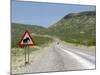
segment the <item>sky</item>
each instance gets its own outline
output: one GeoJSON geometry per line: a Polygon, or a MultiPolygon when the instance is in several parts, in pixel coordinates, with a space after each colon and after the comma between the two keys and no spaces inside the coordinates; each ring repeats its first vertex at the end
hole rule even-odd
{"type": "Polygon", "coordinates": [[[95,10],[95,6],[85,5],[81,5],[65,4],[60,4],[48,3],[28,2],[24,1],[26,2],[22,1],[12,1],[12,22],[15,23],[27,24],[30,25],[30,24],[33,25],[37,25],[47,27],[56,23],[57,22],[66,15],[70,13],[76,13],[84,11],[93,11],[95,10]]]}

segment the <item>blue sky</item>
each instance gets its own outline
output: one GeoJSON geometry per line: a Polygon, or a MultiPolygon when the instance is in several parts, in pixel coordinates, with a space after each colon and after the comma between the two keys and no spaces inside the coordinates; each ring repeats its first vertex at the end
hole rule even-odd
{"type": "Polygon", "coordinates": [[[64,4],[56,4],[44,3],[28,2],[17,1],[16,3],[16,1],[12,1],[12,22],[26,24],[37,25],[47,27],[57,22],[62,18],[69,13],[74,13],[75,11],[75,13],[83,11],[90,11],[95,10],[95,6],[82,5],[78,5],[64,4]]]}

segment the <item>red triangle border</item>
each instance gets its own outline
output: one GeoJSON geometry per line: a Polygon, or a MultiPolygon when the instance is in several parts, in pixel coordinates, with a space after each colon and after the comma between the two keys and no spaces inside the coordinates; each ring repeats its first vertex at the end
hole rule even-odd
{"type": "Polygon", "coordinates": [[[31,46],[36,45],[31,36],[29,32],[26,30],[24,34],[21,39],[17,45],[18,46],[31,46]],[[33,44],[21,44],[22,41],[26,34],[27,33],[32,41],[33,44]]]}

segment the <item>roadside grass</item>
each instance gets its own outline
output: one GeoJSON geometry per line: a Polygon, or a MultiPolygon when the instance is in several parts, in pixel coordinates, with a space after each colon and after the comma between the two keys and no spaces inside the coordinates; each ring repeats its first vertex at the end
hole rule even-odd
{"type": "Polygon", "coordinates": [[[52,42],[54,40],[52,38],[41,36],[42,37],[38,36],[33,36],[33,40],[35,41],[37,47],[38,46],[46,46],[47,44],[52,42]]]}
{"type": "Polygon", "coordinates": [[[92,35],[91,37],[89,36],[86,37],[86,35],[81,36],[75,35],[71,37],[65,37],[60,39],[66,42],[72,43],[73,44],[78,45],[91,46],[96,46],[96,37],[95,39],[92,35]]]}
{"type": "MultiPolygon", "coordinates": [[[[24,48],[12,48],[12,72],[16,72],[16,71],[20,70],[21,67],[24,66],[24,61],[25,63],[24,59],[25,61],[25,52],[24,48]]],[[[30,49],[30,55],[33,54],[35,55],[35,52],[39,50],[36,48],[32,48],[30,47],[29,51],[30,49]]]]}
{"type": "MultiPolygon", "coordinates": [[[[21,69],[19,68],[22,67],[24,64],[25,57],[24,59],[25,55],[25,48],[24,47],[20,47],[16,46],[19,41],[19,37],[15,38],[13,38],[12,41],[12,45],[13,43],[11,50],[11,54],[12,58],[11,56],[12,60],[12,72],[15,72],[21,69]]],[[[40,51],[41,46],[43,48],[49,45],[49,43],[53,42],[53,39],[48,37],[38,36],[32,36],[33,40],[35,41],[36,45],[34,46],[29,47],[30,53],[30,57],[35,56],[37,56],[37,52],[38,54],[40,51]]],[[[41,49],[41,51],[42,51],[42,50],[41,49]]],[[[40,54],[41,54],[42,53],[40,53],[40,54]]]]}
{"type": "MultiPolygon", "coordinates": [[[[33,36],[31,37],[35,39],[32,39],[35,41],[36,45],[37,46],[34,46],[30,47],[30,53],[34,52],[35,51],[39,50],[40,47],[45,47],[46,46],[53,41],[51,38],[38,36],[33,36]]],[[[25,49],[26,48],[22,47],[15,46],[15,47],[11,49],[11,54],[13,58],[13,60],[11,61],[16,62],[18,60],[16,59],[22,57],[25,53],[25,49]]],[[[20,40],[17,40],[18,38],[16,38],[15,37],[16,41],[13,42],[15,43],[11,43],[17,45],[17,42],[20,40]]]]}

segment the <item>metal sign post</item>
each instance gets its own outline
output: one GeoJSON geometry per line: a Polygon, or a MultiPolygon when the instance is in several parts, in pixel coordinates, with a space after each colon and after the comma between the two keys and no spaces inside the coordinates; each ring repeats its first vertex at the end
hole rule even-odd
{"type": "Polygon", "coordinates": [[[26,63],[26,46],[25,48],[25,65],[26,63]]]}
{"type": "Polygon", "coordinates": [[[28,64],[29,64],[29,46],[25,46],[25,65],[28,64]]]}
{"type": "Polygon", "coordinates": [[[29,62],[29,51],[30,53],[29,49],[29,45],[28,48],[28,64],[29,62]]]}

